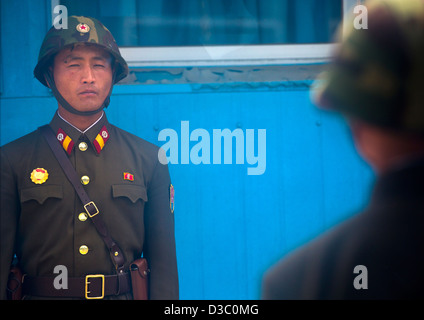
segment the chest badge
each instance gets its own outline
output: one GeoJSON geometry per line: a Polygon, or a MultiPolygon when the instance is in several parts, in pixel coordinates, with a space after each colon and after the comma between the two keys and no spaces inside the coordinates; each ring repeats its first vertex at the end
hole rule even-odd
{"type": "Polygon", "coordinates": [[[124,180],[134,181],[134,175],[130,173],[126,172],[123,173],[124,177],[124,180]]]}
{"type": "Polygon", "coordinates": [[[48,173],[46,169],[41,168],[37,168],[33,170],[30,177],[32,182],[36,184],[41,184],[45,182],[48,178],[48,173]]]}

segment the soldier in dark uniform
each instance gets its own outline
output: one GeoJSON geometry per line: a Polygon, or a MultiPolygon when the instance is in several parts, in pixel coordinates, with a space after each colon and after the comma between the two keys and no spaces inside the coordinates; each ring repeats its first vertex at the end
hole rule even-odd
{"type": "Polygon", "coordinates": [[[65,266],[70,280],[84,283],[87,275],[103,275],[108,278],[102,291],[107,299],[133,299],[128,272],[130,264],[142,255],[148,260],[150,270],[149,299],[178,299],[178,279],[174,230],[173,201],[173,191],[167,166],[158,161],[158,147],[110,124],[103,109],[108,105],[113,85],[127,75],[128,68],[110,32],[96,19],[73,16],[68,18],[68,29],[50,29],[41,47],[38,63],[34,71],[35,77],[42,83],[51,88],[58,102],[58,109],[49,125],[75,168],[87,193],[98,208],[111,237],[121,249],[125,259],[124,276],[117,280],[116,269],[107,247],[89,217],[74,189],[39,130],[33,132],[2,147],[1,152],[1,250],[0,299],[6,299],[8,273],[15,255],[24,274],[23,295],[28,298],[87,298],[87,290],[66,289],[54,288],[55,266],[65,266]]]}
{"type": "Polygon", "coordinates": [[[289,254],[268,271],[264,277],[262,299],[424,299],[424,93],[423,83],[424,67],[424,0],[379,0],[366,3],[368,10],[368,29],[352,29],[345,36],[332,64],[317,84],[315,99],[316,104],[327,109],[339,111],[347,118],[357,149],[375,171],[377,178],[369,204],[365,211],[356,215],[289,254]]]}

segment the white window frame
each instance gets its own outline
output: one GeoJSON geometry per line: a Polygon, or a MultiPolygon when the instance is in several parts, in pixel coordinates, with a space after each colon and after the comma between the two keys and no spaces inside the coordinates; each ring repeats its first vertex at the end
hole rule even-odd
{"type": "Polygon", "coordinates": [[[229,46],[196,46],[174,47],[126,47],[120,48],[121,53],[130,67],[179,67],[202,66],[236,66],[290,64],[305,64],[323,62],[327,61],[335,44],[300,44],[298,45],[251,45],[229,46]]]}
{"type": "MultiPolygon", "coordinates": [[[[325,44],[304,44],[270,45],[248,45],[214,46],[189,46],[167,47],[120,47],[120,52],[130,67],[173,67],[210,66],[247,66],[270,65],[303,64],[325,63],[329,61],[337,43],[327,43],[325,44]]],[[[363,0],[343,0],[343,4],[344,18],[353,12],[353,7],[363,2],[363,0]]],[[[58,4],[58,0],[51,0],[52,16],[54,6],[58,4]]]]}

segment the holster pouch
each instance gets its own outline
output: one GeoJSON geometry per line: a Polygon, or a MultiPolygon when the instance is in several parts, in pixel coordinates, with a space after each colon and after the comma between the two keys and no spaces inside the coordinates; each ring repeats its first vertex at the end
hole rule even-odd
{"type": "Polygon", "coordinates": [[[149,275],[150,271],[148,265],[147,259],[141,258],[132,262],[130,266],[131,284],[132,282],[133,300],[149,300],[149,275]]]}
{"type": "Polygon", "coordinates": [[[9,274],[7,288],[7,299],[10,300],[21,300],[22,298],[22,288],[23,276],[22,272],[20,268],[16,266],[12,266],[9,274]]]}

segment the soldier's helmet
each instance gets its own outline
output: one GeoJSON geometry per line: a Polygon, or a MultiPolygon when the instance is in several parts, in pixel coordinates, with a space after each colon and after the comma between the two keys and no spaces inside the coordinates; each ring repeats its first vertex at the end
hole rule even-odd
{"type": "Polygon", "coordinates": [[[60,50],[73,45],[85,43],[88,44],[98,46],[110,53],[115,58],[114,84],[126,77],[128,73],[128,65],[121,55],[118,47],[114,38],[110,32],[101,22],[94,18],[79,16],[68,16],[68,29],[56,29],[53,25],[46,35],[40,49],[37,65],[34,70],[34,75],[43,85],[47,86],[44,74],[49,66],[53,58],[60,50]]]}
{"type": "Polygon", "coordinates": [[[424,89],[423,85],[424,65],[424,0],[376,0],[364,3],[368,13],[368,29],[356,29],[352,23],[343,33],[341,27],[339,34],[342,39],[328,70],[319,76],[312,92],[314,103],[322,108],[339,111],[346,115],[359,118],[368,123],[378,126],[416,134],[424,135],[424,89]]]}

